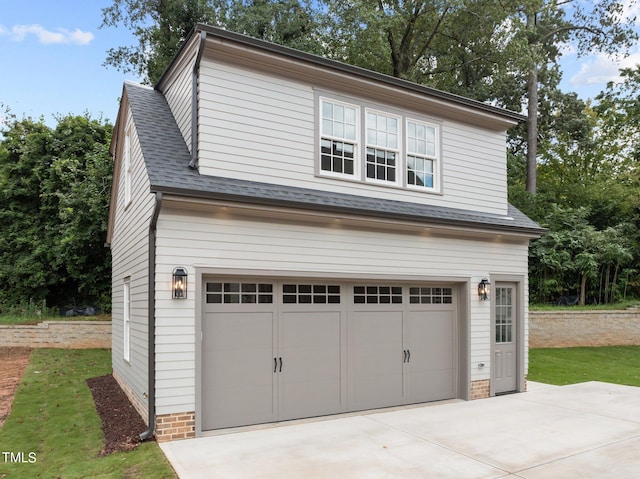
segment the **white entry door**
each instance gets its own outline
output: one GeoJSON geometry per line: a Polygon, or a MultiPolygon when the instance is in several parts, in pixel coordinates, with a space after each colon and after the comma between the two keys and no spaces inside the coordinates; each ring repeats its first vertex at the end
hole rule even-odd
{"type": "Polygon", "coordinates": [[[515,285],[501,283],[497,283],[495,297],[495,315],[493,372],[496,394],[515,392],[517,388],[517,351],[516,290],[515,285]]]}

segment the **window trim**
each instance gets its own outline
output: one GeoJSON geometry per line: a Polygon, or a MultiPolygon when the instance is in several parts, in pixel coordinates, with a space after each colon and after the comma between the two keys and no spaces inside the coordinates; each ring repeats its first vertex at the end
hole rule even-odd
{"type": "Polygon", "coordinates": [[[317,144],[315,164],[316,172],[320,176],[359,181],[361,180],[361,129],[361,107],[356,104],[337,99],[319,95],[317,103],[317,117],[318,125],[316,137],[317,144]],[[351,142],[349,138],[323,134],[323,102],[325,102],[355,109],[355,130],[353,174],[336,172],[322,169],[321,164],[321,159],[322,153],[321,151],[323,138],[336,141],[351,142]]]}
{"type": "Polygon", "coordinates": [[[404,171],[406,188],[414,191],[431,192],[438,193],[441,191],[440,186],[440,180],[442,173],[440,166],[441,165],[440,154],[441,137],[440,132],[440,125],[433,122],[419,120],[413,117],[407,116],[405,119],[405,132],[404,132],[406,148],[404,154],[404,171]],[[409,122],[422,125],[435,130],[435,153],[433,157],[427,154],[409,153],[409,122]],[[408,164],[408,155],[419,156],[424,159],[428,159],[433,161],[433,187],[429,187],[409,184],[407,176],[409,171],[408,164]]]}
{"type": "Polygon", "coordinates": [[[333,179],[381,187],[403,190],[414,193],[434,195],[443,195],[442,126],[442,121],[410,111],[387,105],[375,103],[356,97],[351,97],[328,91],[316,90],[315,98],[316,118],[314,162],[314,169],[316,177],[333,179]],[[354,159],[354,175],[321,170],[322,116],[322,101],[350,106],[356,109],[356,139],[354,159]],[[398,144],[398,159],[396,163],[396,182],[370,178],[366,176],[367,132],[367,115],[368,111],[378,113],[398,119],[398,144]],[[435,129],[436,156],[427,158],[434,161],[433,173],[434,177],[434,184],[432,188],[408,184],[408,126],[409,122],[426,125],[435,129]]]}
{"type": "Polygon", "coordinates": [[[404,170],[403,165],[405,162],[403,156],[403,138],[402,127],[403,125],[402,116],[382,110],[366,107],[364,114],[364,127],[362,128],[364,136],[363,157],[363,177],[365,182],[370,183],[391,186],[395,186],[402,187],[404,170]],[[397,147],[394,149],[376,144],[370,145],[368,141],[369,125],[369,113],[395,119],[397,128],[396,130],[397,142],[397,147]],[[391,181],[368,177],[366,169],[368,164],[367,159],[369,147],[373,148],[396,153],[395,176],[395,181],[391,181]]]}
{"type": "Polygon", "coordinates": [[[123,282],[123,359],[130,364],[131,352],[131,284],[130,277],[126,277],[123,282]]]}

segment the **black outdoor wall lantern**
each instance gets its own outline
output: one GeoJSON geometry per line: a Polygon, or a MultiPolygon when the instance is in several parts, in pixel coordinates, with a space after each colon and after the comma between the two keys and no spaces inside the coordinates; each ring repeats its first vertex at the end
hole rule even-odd
{"type": "Polygon", "coordinates": [[[181,267],[177,267],[173,270],[172,279],[172,299],[187,299],[187,280],[188,274],[185,268],[181,267]]]}
{"type": "Polygon", "coordinates": [[[487,278],[483,278],[478,285],[478,295],[480,300],[487,300],[489,299],[490,289],[490,283],[487,278]]]}

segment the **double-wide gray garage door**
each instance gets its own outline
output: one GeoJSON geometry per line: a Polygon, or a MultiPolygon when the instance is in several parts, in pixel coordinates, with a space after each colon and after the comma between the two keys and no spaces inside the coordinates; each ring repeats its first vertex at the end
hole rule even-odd
{"type": "Polygon", "coordinates": [[[290,280],[243,279],[215,278],[206,281],[203,312],[202,377],[202,429],[208,430],[453,398],[457,396],[457,314],[455,288],[448,285],[290,280]]]}

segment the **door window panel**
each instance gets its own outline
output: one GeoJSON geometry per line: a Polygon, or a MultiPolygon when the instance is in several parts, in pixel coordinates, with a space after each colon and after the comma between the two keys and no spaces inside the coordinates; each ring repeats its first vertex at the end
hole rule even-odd
{"type": "Polygon", "coordinates": [[[513,312],[513,288],[496,288],[496,297],[495,314],[496,318],[495,331],[496,343],[511,343],[513,340],[513,312]]]}

